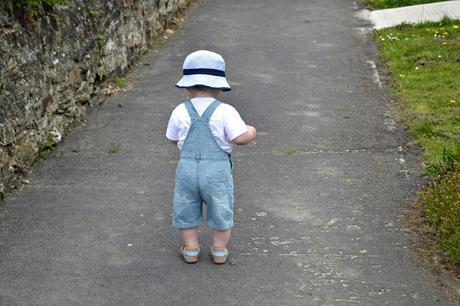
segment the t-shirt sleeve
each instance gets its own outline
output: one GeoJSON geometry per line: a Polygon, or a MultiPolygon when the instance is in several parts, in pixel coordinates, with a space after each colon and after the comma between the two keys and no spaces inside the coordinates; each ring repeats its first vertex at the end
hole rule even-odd
{"type": "Polygon", "coordinates": [[[229,105],[226,105],[227,109],[225,110],[224,129],[228,139],[230,142],[237,137],[248,131],[246,124],[242,119],[240,115],[236,110],[235,108],[229,105]]]}
{"type": "Polygon", "coordinates": [[[170,118],[168,122],[166,133],[166,137],[170,140],[174,141],[178,141],[179,139],[179,129],[177,128],[176,119],[177,107],[172,113],[170,118]]]}

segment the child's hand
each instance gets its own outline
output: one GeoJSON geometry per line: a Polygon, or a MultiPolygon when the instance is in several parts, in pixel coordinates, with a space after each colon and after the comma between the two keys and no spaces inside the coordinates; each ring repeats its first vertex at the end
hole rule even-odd
{"type": "Polygon", "coordinates": [[[233,143],[239,145],[245,145],[249,143],[255,139],[256,135],[256,130],[253,126],[247,125],[247,127],[248,131],[239,136],[232,140],[233,143]]]}

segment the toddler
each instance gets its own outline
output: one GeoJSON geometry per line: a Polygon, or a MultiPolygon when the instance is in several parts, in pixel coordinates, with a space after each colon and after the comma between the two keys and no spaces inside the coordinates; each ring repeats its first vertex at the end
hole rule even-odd
{"type": "Polygon", "coordinates": [[[173,203],[173,226],[179,229],[183,244],[180,251],[185,263],[196,263],[200,252],[197,227],[201,224],[203,203],[206,203],[207,223],[211,230],[212,236],[211,259],[216,264],[224,264],[227,260],[229,252],[227,246],[230,237],[233,224],[233,181],[231,173],[232,165],[231,156],[232,144],[243,145],[250,143],[256,136],[256,129],[243,121],[237,111],[231,106],[215,99],[221,91],[229,91],[230,87],[226,80],[224,59],[219,54],[201,49],[186,56],[183,66],[183,77],[175,86],[187,89],[190,99],[175,108],[168,122],[166,137],[180,148],[180,159],[177,165],[173,203]]]}

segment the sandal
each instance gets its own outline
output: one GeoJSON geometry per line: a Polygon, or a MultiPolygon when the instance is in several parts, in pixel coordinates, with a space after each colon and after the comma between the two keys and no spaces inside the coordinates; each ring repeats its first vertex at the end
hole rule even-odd
{"type": "Polygon", "coordinates": [[[180,249],[180,253],[186,263],[191,264],[197,263],[200,250],[199,248],[193,249],[189,249],[184,246],[186,245],[183,245],[180,249]]]}
{"type": "Polygon", "coordinates": [[[214,250],[212,247],[211,250],[211,258],[213,263],[216,264],[225,264],[227,260],[229,255],[229,252],[228,248],[223,248],[225,249],[220,248],[219,250],[214,250]]]}

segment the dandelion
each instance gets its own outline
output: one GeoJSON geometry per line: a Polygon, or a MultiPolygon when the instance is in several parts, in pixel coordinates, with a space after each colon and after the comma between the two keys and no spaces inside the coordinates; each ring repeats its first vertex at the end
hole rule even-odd
{"type": "Polygon", "coordinates": [[[453,29],[459,29],[459,26],[457,25],[453,25],[453,29]]]}
{"type": "Polygon", "coordinates": [[[449,102],[452,104],[456,104],[458,102],[454,99],[451,99],[449,102]]]}

